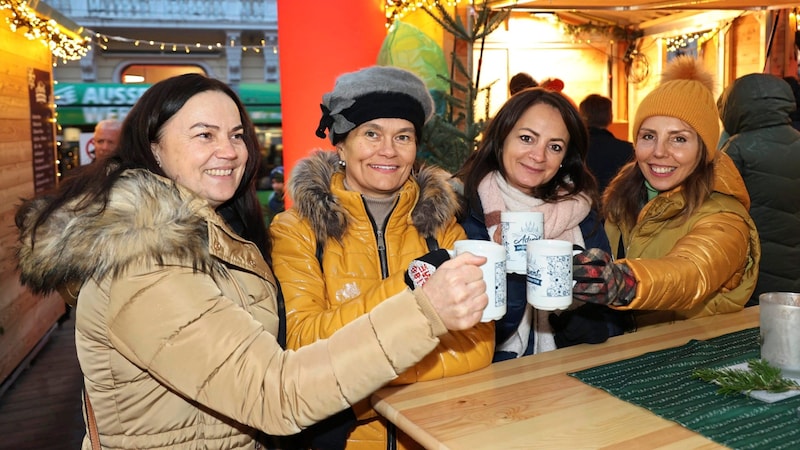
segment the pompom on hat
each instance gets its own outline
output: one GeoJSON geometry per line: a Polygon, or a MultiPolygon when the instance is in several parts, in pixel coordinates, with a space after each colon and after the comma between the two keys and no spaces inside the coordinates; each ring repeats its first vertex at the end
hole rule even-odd
{"type": "Polygon", "coordinates": [[[386,66],[372,66],[357,71],[343,74],[337,78],[333,91],[323,95],[321,106],[322,114],[316,133],[319,138],[325,138],[327,129],[329,138],[334,145],[342,141],[352,129],[368,121],[380,118],[397,118],[409,120],[414,126],[418,141],[424,125],[433,114],[434,102],[424,82],[418,77],[407,70],[386,66]]]}
{"type": "Polygon", "coordinates": [[[670,62],[666,67],[660,84],[643,99],[636,111],[633,127],[636,136],[644,120],[649,117],[656,116],[667,116],[677,118],[687,123],[697,132],[707,149],[707,161],[712,161],[716,155],[720,132],[718,111],[713,93],[714,84],[713,77],[702,66],[698,60],[689,56],[679,56],[670,62]]]}

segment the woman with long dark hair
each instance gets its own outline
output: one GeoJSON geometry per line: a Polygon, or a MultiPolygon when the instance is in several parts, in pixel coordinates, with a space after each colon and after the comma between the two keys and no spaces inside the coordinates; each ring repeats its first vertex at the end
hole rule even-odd
{"type": "MultiPolygon", "coordinates": [[[[541,212],[544,216],[544,238],[566,240],[580,247],[609,248],[597,211],[598,199],[596,181],[584,164],[588,145],[588,130],[574,104],[564,94],[542,88],[529,88],[514,95],[501,107],[484,132],[479,146],[456,175],[464,183],[464,194],[468,208],[461,223],[470,239],[492,240],[502,245],[500,221],[502,211],[524,211],[541,212]]],[[[527,303],[525,274],[509,273],[507,277],[507,314],[496,322],[496,338],[495,361],[537,353],[582,342],[597,343],[622,332],[622,324],[606,307],[596,308],[592,306],[559,314],[536,310],[527,303]]]]}
{"type": "MultiPolygon", "coordinates": [[[[277,435],[293,434],[361,400],[424,357],[436,347],[442,334],[475,326],[487,301],[479,267],[485,260],[468,254],[445,262],[420,289],[404,289],[330,337],[294,352],[282,350],[277,339],[282,318],[278,308],[278,286],[264,257],[270,250],[253,185],[260,157],[254,129],[240,100],[225,83],[193,73],[163,80],[149,88],[127,115],[116,154],[89,166],[84,172],[66,181],[56,193],[23,203],[15,219],[20,230],[19,261],[22,282],[37,292],[59,291],[76,303],[76,345],[88,400],[102,448],[254,448],[260,432],[277,435]]],[[[91,425],[82,448],[90,449],[91,425]]]]}

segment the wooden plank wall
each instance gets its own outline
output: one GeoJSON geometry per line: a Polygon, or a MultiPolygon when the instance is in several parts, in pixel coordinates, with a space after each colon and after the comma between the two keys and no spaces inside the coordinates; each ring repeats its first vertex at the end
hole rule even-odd
{"type": "Polygon", "coordinates": [[[731,57],[731,71],[733,76],[729,81],[733,80],[745,75],[753,73],[761,73],[764,68],[763,63],[766,43],[764,40],[764,23],[765,17],[762,15],[746,15],[741,18],[736,20],[733,25],[730,32],[733,50],[731,57]]]}
{"type": "Polygon", "coordinates": [[[34,296],[19,284],[14,251],[17,235],[13,217],[21,198],[30,198],[34,192],[30,112],[27,82],[27,71],[31,68],[52,72],[51,56],[49,50],[39,41],[27,40],[20,31],[13,33],[6,24],[7,10],[0,10],[0,383],[6,380],[64,312],[64,303],[57,294],[44,297],[34,296]]]}
{"type": "Polygon", "coordinates": [[[789,9],[784,9],[773,12],[772,18],[772,22],[767,25],[766,33],[768,42],[772,33],[772,41],[767,50],[766,59],[766,72],[782,78],[788,76],[792,76],[797,77],[797,50],[795,46],[796,19],[789,9]],[[775,29],[773,34],[772,30],[773,25],[775,29]]]}

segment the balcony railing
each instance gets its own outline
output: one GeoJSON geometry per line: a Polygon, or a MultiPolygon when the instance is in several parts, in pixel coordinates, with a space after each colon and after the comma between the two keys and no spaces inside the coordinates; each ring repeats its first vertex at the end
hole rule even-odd
{"type": "Polygon", "coordinates": [[[82,26],[89,27],[125,27],[136,26],[186,28],[195,27],[209,29],[235,28],[241,30],[268,29],[277,27],[277,0],[94,0],[46,0],[49,5],[82,26]]]}

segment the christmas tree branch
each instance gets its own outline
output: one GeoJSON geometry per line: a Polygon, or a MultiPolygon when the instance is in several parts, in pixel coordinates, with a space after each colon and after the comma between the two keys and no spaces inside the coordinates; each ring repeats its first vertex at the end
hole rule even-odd
{"type": "Polygon", "coordinates": [[[783,378],[780,369],[772,366],[767,361],[760,359],[748,360],[748,370],[724,368],[720,369],[697,369],[693,371],[692,378],[699,379],[709,382],[714,382],[720,385],[718,392],[724,395],[739,393],[748,393],[752,391],[759,390],[775,393],[785,392],[791,390],[800,390],[800,384],[794,380],[783,378]]]}

